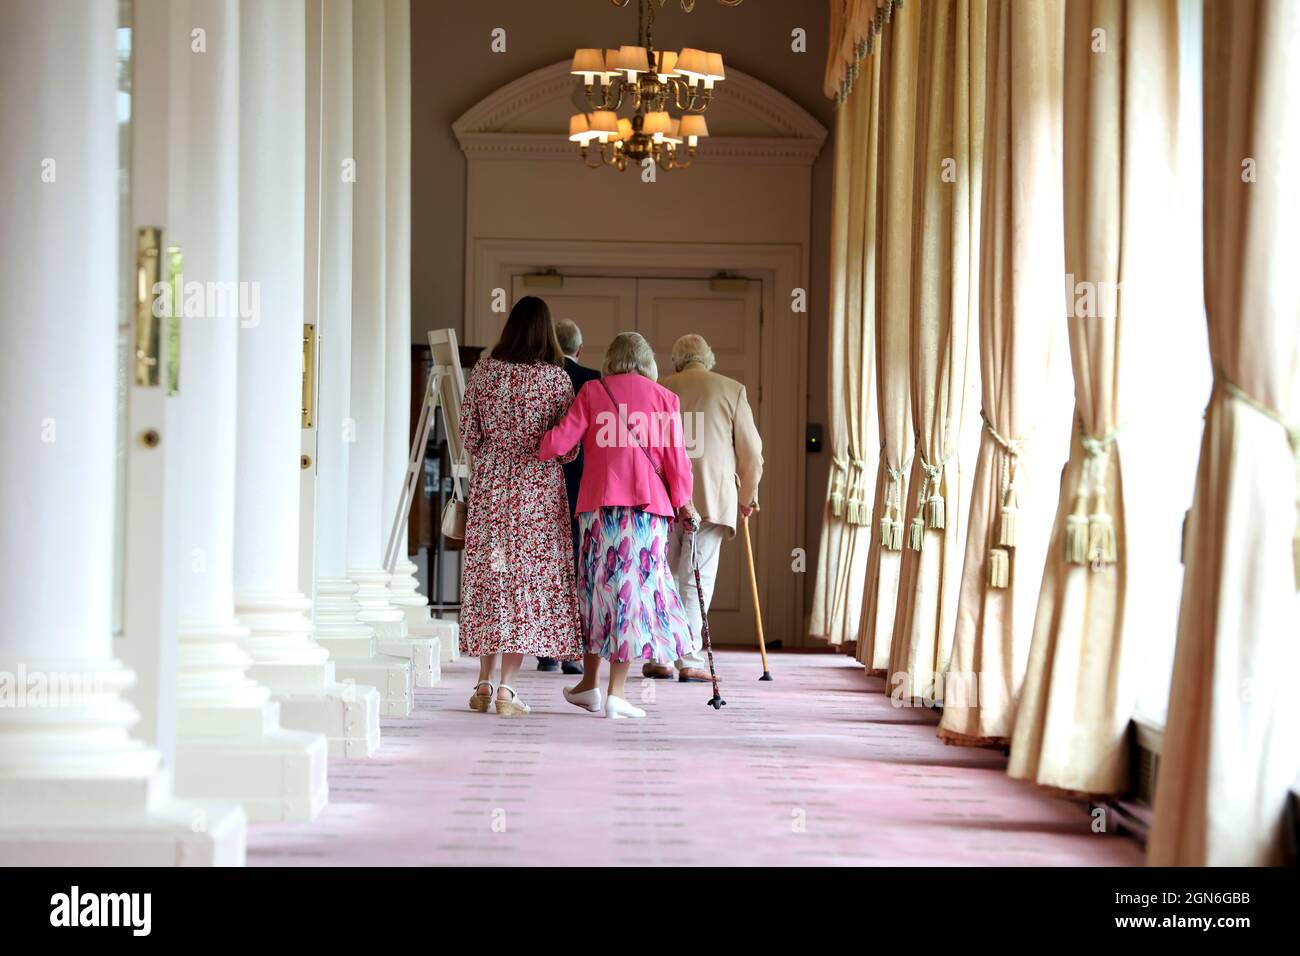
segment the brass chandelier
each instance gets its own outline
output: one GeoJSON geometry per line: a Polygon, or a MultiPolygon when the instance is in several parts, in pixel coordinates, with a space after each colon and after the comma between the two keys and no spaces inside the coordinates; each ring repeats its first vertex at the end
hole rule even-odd
{"type": "MultiPolygon", "coordinates": [[[[712,99],[716,83],[726,78],[721,54],[687,47],[678,52],[655,50],[653,36],[656,5],[662,7],[666,0],[638,0],[638,45],[625,45],[617,49],[577,49],[570,72],[582,78],[590,112],[573,114],[569,123],[569,139],[579,145],[581,158],[588,168],[612,167],[622,171],[632,164],[640,168],[648,161],[665,171],[688,168],[693,163],[699,139],[709,135],[704,115],[712,99]],[[620,117],[617,112],[627,104],[632,115],[620,117]],[[685,144],[687,159],[679,159],[678,147],[685,144]],[[670,107],[682,114],[679,118],[669,114],[670,107]]],[[[694,8],[695,0],[681,0],[682,9],[688,13],[694,8]]],[[[744,0],[718,0],[726,6],[736,6],[744,0]]],[[[625,7],[632,0],[610,0],[616,6],[625,7]]]]}

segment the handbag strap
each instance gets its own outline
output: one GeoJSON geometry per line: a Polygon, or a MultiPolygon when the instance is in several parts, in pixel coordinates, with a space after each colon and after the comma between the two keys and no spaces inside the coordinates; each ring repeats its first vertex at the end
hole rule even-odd
{"type": "Polygon", "coordinates": [[[648,450],[636,437],[632,432],[625,419],[623,406],[618,402],[603,376],[599,381],[617,412],[623,432],[629,435],[651,464],[652,468],[663,484],[665,492],[671,506],[672,496],[668,481],[662,470],[648,450]]]}

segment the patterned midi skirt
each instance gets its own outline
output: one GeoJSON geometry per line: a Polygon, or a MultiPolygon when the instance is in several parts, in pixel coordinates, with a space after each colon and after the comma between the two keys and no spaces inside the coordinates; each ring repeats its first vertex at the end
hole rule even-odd
{"type": "Polygon", "coordinates": [[[586,651],[616,662],[639,660],[668,664],[701,647],[698,636],[693,634],[667,560],[669,519],[634,507],[617,506],[579,514],[580,562],[579,608],[586,651]]]}

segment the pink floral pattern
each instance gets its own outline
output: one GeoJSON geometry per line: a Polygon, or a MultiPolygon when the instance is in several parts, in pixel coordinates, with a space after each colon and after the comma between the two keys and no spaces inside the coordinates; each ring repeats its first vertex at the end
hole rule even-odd
{"type": "Polygon", "coordinates": [[[581,587],[579,603],[587,651],[611,660],[622,662],[639,659],[668,665],[700,646],[686,617],[676,584],[666,559],[669,519],[638,508],[617,505],[579,514],[581,587]]]}
{"type": "Polygon", "coordinates": [[[572,660],[581,654],[581,636],[574,571],[570,520],[561,463],[577,453],[543,462],[536,457],[541,436],[563,416],[573,399],[571,383],[563,368],[546,364],[522,365],[483,358],[471,370],[462,407],[461,433],[474,461],[467,512],[460,624],[460,652],[468,657],[510,652],[572,660]]]}

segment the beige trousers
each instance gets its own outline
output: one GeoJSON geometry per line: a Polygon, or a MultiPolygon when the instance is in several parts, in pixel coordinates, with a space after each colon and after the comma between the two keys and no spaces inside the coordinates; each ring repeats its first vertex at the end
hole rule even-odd
{"type": "Polygon", "coordinates": [[[690,537],[678,521],[670,536],[668,558],[691,629],[699,644],[699,649],[685,655],[674,663],[676,668],[707,668],[707,662],[703,647],[700,601],[701,592],[705,611],[710,605],[716,579],[722,543],[728,533],[725,527],[703,522],[695,535],[695,549],[700,575],[700,591],[697,591],[692,567],[690,537]]]}

